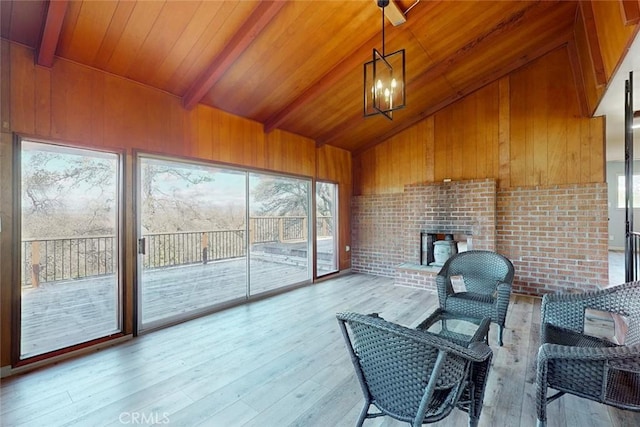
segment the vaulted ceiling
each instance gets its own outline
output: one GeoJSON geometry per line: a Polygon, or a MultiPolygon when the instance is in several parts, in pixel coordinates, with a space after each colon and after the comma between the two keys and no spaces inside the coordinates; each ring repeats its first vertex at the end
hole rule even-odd
{"type": "Polygon", "coordinates": [[[245,0],[161,1],[95,1],[1,0],[1,37],[34,48],[35,61],[46,67],[63,58],[154,87],[181,98],[185,109],[201,103],[262,123],[266,132],[279,128],[313,139],[318,145],[329,144],[354,152],[362,151],[405,129],[447,105],[571,40],[577,5],[574,1],[471,1],[395,0],[407,21],[396,28],[387,21],[385,32],[387,52],[406,49],[407,107],[395,113],[392,122],[381,116],[363,118],[363,64],[371,59],[372,48],[381,48],[381,14],[374,0],[331,0],[249,1],[245,0]]]}

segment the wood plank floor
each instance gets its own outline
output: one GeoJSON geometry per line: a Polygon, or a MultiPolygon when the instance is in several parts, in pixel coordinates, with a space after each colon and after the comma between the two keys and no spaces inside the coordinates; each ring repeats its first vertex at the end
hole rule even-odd
{"type": "MultiPolygon", "coordinates": [[[[386,319],[414,327],[437,306],[437,296],[427,291],[394,286],[391,279],[357,274],[337,278],[217,313],[144,335],[133,340],[52,366],[3,380],[0,388],[1,426],[104,426],[165,424],[172,426],[352,426],[357,418],[363,399],[335,318],[337,311],[378,312],[386,319]]],[[[540,317],[540,299],[514,295],[510,305],[503,347],[496,346],[496,326],[492,327],[490,338],[494,358],[480,426],[535,426],[534,376],[540,317]]],[[[640,414],[617,410],[582,399],[565,396],[549,405],[549,427],[640,426],[640,414]]],[[[456,411],[435,426],[463,426],[467,424],[466,413],[456,411]]],[[[406,425],[386,418],[365,421],[365,426],[395,426],[406,425]]]]}

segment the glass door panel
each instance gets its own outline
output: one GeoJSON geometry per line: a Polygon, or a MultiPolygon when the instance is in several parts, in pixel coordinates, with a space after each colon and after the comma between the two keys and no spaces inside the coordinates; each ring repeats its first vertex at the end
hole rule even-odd
{"type": "Polygon", "coordinates": [[[338,262],[337,258],[338,250],[338,241],[336,229],[337,219],[337,184],[325,182],[316,182],[316,274],[318,277],[338,271],[338,262]]]}
{"type": "Polygon", "coordinates": [[[21,142],[21,302],[20,321],[20,359],[28,358],[107,336],[121,331],[121,318],[118,237],[119,233],[120,161],[118,154],[71,148],[25,140],[21,142]]]}
{"type": "Polygon", "coordinates": [[[215,305],[247,296],[246,225],[246,173],[207,165],[140,156],[139,161],[139,258],[139,327],[143,329],[163,324],[182,318],[191,317],[215,305]]]}
{"type": "Polygon", "coordinates": [[[311,251],[309,234],[310,181],[296,178],[265,174],[251,173],[249,179],[249,236],[250,258],[250,294],[254,295],[310,280],[311,276],[311,251]]]}

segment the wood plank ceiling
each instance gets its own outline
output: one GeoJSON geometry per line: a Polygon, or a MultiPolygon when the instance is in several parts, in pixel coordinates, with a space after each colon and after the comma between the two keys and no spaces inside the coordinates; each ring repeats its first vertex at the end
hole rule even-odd
{"type": "Polygon", "coordinates": [[[571,41],[578,3],[571,1],[474,1],[396,0],[398,7],[406,13],[407,22],[397,27],[386,24],[386,52],[406,48],[407,107],[395,113],[393,121],[377,116],[366,118],[362,117],[363,63],[370,60],[372,48],[381,48],[381,14],[373,0],[210,1],[94,1],[2,0],[1,5],[1,37],[34,48],[39,65],[50,66],[59,57],[140,82],[182,98],[184,107],[193,108],[198,102],[263,123],[266,132],[279,128],[313,139],[318,145],[329,144],[357,153],[390,137],[452,102],[550,51],[571,41]]]}

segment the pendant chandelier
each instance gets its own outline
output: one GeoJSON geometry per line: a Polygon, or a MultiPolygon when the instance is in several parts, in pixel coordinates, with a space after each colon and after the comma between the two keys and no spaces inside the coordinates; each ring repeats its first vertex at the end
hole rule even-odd
{"type": "Polygon", "coordinates": [[[389,0],[378,0],[377,3],[382,12],[382,52],[374,48],[372,60],[364,64],[364,117],[381,114],[392,121],[392,111],[406,107],[405,83],[405,49],[399,50],[387,55],[385,51],[385,19],[384,8],[389,4],[389,0]]]}

